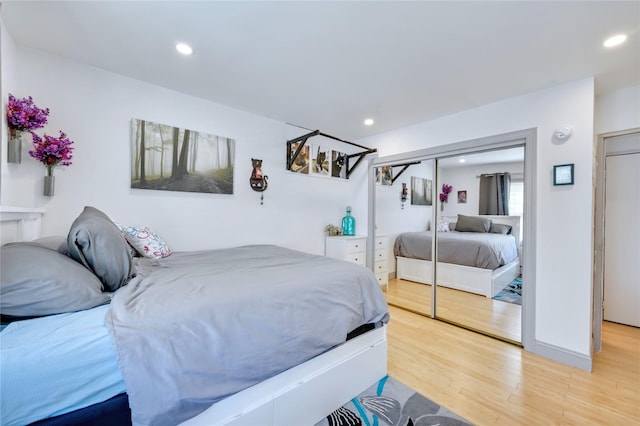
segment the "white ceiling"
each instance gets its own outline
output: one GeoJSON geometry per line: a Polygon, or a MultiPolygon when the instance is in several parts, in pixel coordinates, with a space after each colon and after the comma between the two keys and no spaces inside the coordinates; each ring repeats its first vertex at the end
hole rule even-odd
{"type": "Polygon", "coordinates": [[[597,94],[640,84],[640,1],[497,1],[414,1],[300,2],[142,1],[3,1],[0,9],[1,19],[17,44],[44,50],[91,65],[273,119],[321,131],[345,139],[354,139],[417,123],[514,96],[594,75],[597,94]],[[623,31],[630,37],[624,45],[607,51],[601,44],[606,37],[623,31]],[[175,42],[189,42],[196,51],[192,57],[182,57],[174,51],[175,42]],[[377,120],[373,126],[365,127],[362,122],[367,116],[377,120]]]}

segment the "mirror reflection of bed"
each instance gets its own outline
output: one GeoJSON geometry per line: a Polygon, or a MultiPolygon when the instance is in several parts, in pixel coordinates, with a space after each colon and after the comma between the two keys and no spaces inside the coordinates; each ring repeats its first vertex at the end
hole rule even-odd
{"type": "MultiPolygon", "coordinates": [[[[386,294],[389,304],[432,317],[431,307],[435,306],[436,318],[515,343],[521,343],[522,315],[521,300],[517,294],[509,292],[517,285],[522,286],[521,265],[524,165],[524,147],[519,147],[446,158],[437,158],[437,180],[434,160],[424,160],[418,165],[409,167],[395,183],[400,188],[399,181],[410,181],[411,177],[417,175],[434,182],[434,199],[431,206],[407,205],[400,214],[394,207],[385,187],[376,187],[376,223],[390,238],[392,249],[399,234],[409,232],[428,234],[437,233],[438,252],[436,304],[432,305],[431,262],[419,259],[417,253],[398,257],[396,252],[390,254],[390,258],[395,259],[395,278],[390,279],[386,294]],[[506,215],[479,215],[479,175],[508,171],[511,177],[511,211],[506,215]],[[456,236],[469,239],[480,238],[512,240],[513,246],[506,251],[516,251],[515,255],[498,254],[498,259],[487,261],[487,254],[479,256],[481,261],[479,266],[448,258],[462,249],[451,248],[449,239],[456,236]],[[495,232],[455,232],[458,215],[472,218],[481,217],[495,224],[495,232]],[[443,182],[454,188],[441,210],[439,201],[443,182]],[[423,223],[429,223],[421,229],[416,227],[415,215],[422,215],[423,223]],[[437,232],[438,224],[446,221],[447,232],[437,232]],[[510,227],[509,237],[500,234],[506,227],[510,227]],[[392,233],[388,229],[390,221],[396,222],[392,233]],[[406,209],[414,211],[407,214],[406,209]],[[431,224],[434,220],[433,233],[431,224]]],[[[430,257],[430,240],[421,244],[430,257]]],[[[495,248],[497,241],[490,241],[489,245],[495,248]]]]}

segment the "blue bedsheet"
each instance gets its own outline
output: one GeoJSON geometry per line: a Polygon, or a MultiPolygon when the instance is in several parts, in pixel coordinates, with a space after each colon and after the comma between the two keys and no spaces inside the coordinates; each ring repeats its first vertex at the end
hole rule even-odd
{"type": "Polygon", "coordinates": [[[104,317],[110,305],[104,305],[88,310],[14,322],[4,328],[0,334],[0,425],[21,425],[99,403],[125,391],[122,379],[108,331],[104,324],[104,317]]]}

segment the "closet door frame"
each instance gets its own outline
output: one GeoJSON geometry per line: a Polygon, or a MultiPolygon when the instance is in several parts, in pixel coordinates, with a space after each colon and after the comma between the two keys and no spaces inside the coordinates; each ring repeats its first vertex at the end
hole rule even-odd
{"type": "MultiPolygon", "coordinates": [[[[516,146],[524,146],[525,152],[525,159],[524,172],[525,177],[522,264],[523,262],[523,280],[527,283],[523,288],[522,322],[521,339],[524,349],[530,352],[537,352],[535,334],[536,243],[536,216],[535,212],[536,182],[537,128],[531,128],[523,130],[418,150],[373,159],[369,162],[368,235],[369,241],[367,245],[372,247],[375,236],[375,179],[371,179],[376,167],[403,163],[411,161],[435,160],[439,158],[488,151],[516,146]]],[[[435,297],[432,297],[432,314],[435,301],[435,297]]],[[[434,218],[437,212],[434,207],[433,212],[434,218]]]]}
{"type": "Polygon", "coordinates": [[[591,351],[591,355],[602,350],[603,295],[604,277],[604,236],[605,204],[605,172],[606,150],[606,140],[614,137],[640,133],[640,128],[635,128],[621,131],[606,133],[598,135],[595,153],[596,175],[594,202],[594,244],[593,293],[593,314],[591,351]]]}

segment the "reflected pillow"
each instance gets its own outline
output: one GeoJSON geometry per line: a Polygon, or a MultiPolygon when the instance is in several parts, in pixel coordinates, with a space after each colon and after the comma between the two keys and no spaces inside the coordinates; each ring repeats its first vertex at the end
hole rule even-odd
{"type": "Polygon", "coordinates": [[[492,233],[508,235],[511,234],[512,230],[512,226],[504,224],[492,223],[489,232],[492,233]]]}
{"type": "Polygon", "coordinates": [[[126,284],[134,274],[134,268],[126,241],[118,228],[107,215],[95,208],[87,206],[75,220],[72,225],[67,238],[71,257],[92,271],[102,282],[108,291],[114,291],[126,284]]]}
{"type": "Polygon", "coordinates": [[[99,279],[89,270],[69,257],[54,250],[32,243],[9,243],[0,248],[0,262],[2,266],[0,273],[0,313],[7,316],[20,317],[42,316],[88,309],[106,303],[110,300],[109,295],[102,292],[103,285],[99,279]]]}
{"type": "Polygon", "coordinates": [[[472,216],[458,215],[458,221],[457,219],[455,230],[459,232],[480,232],[485,233],[489,231],[491,224],[491,220],[487,218],[484,218],[476,216],[472,216]]]}
{"type": "Polygon", "coordinates": [[[438,222],[437,227],[437,232],[449,232],[450,230],[449,226],[449,222],[445,220],[442,220],[438,222]]]}

